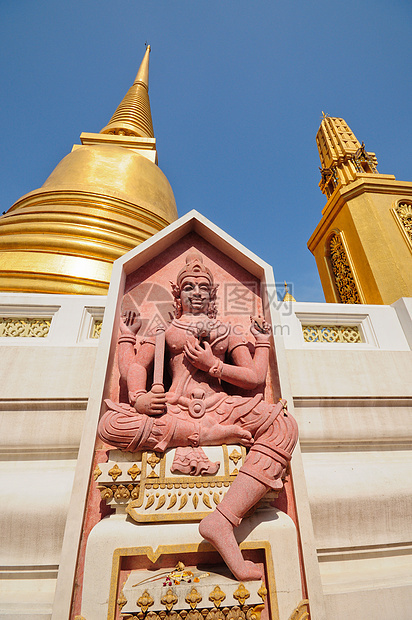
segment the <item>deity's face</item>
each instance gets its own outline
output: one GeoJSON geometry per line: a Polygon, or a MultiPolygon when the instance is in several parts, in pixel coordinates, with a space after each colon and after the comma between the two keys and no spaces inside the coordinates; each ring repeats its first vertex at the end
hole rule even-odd
{"type": "Polygon", "coordinates": [[[209,306],[211,300],[210,295],[210,284],[208,279],[203,276],[196,277],[192,276],[188,276],[182,281],[180,289],[180,297],[182,309],[182,314],[190,314],[194,315],[207,314],[209,306]]]}

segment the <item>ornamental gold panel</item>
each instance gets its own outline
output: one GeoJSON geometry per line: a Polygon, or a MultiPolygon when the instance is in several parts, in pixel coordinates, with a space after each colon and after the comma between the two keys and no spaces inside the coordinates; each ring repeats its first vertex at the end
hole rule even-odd
{"type": "Polygon", "coordinates": [[[314,343],[361,343],[362,339],[360,331],[358,326],[336,325],[302,325],[303,336],[305,342],[314,343]]]}
{"type": "Polygon", "coordinates": [[[94,320],[93,325],[92,331],[91,338],[95,339],[99,339],[101,334],[102,325],[103,321],[101,320],[94,320]]]}
{"type": "Polygon", "coordinates": [[[0,317],[0,337],[9,337],[18,338],[22,337],[39,338],[44,338],[48,336],[51,324],[51,318],[31,318],[23,317],[0,317]]]}
{"type": "Polygon", "coordinates": [[[340,303],[360,304],[361,300],[349,262],[340,233],[335,233],[331,238],[329,242],[330,260],[332,270],[332,274],[340,303]]]}
{"type": "Polygon", "coordinates": [[[412,203],[406,202],[400,202],[394,209],[398,220],[409,241],[412,243],[412,203]]]}

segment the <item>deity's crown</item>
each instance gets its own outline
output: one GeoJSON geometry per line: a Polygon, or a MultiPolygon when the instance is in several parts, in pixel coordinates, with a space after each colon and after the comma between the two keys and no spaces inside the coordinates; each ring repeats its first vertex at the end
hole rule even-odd
{"type": "Polygon", "coordinates": [[[190,251],[186,256],[186,266],[182,269],[180,271],[177,276],[177,284],[179,289],[183,280],[188,277],[197,277],[202,276],[209,280],[210,285],[213,286],[213,276],[211,272],[203,263],[203,258],[198,252],[194,251],[190,251]]]}

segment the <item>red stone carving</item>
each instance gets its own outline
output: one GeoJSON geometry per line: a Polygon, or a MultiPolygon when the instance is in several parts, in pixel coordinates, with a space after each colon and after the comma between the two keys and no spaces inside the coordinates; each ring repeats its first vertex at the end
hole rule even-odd
{"type": "MultiPolygon", "coordinates": [[[[125,307],[119,342],[119,373],[127,384],[129,404],[107,402],[109,407],[99,423],[99,436],[107,443],[126,451],[149,450],[162,451],[173,447],[189,449],[176,457],[179,462],[176,466],[186,468],[192,463],[194,473],[201,471],[201,457],[191,450],[201,446],[239,443],[249,448],[246,460],[223,500],[199,525],[200,534],[215,546],[237,579],[242,581],[261,578],[260,570],[252,563],[244,560],[235,539],[233,528],[239,525],[244,515],[271,489],[281,490],[287,466],[297,439],[297,424],[286,410],[284,400],[275,405],[264,401],[261,393],[254,396],[228,395],[222,388],[222,381],[243,390],[254,390],[265,382],[269,362],[270,328],[260,316],[252,318],[251,329],[255,342],[254,357],[250,352],[246,338],[216,316],[216,287],[212,273],[198,252],[188,252],[185,266],[180,270],[172,287],[175,304],[175,317],[165,331],[160,330],[153,336],[144,338],[135,354],[136,334],[140,327],[140,319],[135,309],[125,307]],[[166,351],[172,382],[166,393],[163,384],[163,359],[166,351]],[[148,377],[153,370],[153,385],[147,390],[148,377]]],[[[213,465],[206,457],[203,466],[213,465]]]]}

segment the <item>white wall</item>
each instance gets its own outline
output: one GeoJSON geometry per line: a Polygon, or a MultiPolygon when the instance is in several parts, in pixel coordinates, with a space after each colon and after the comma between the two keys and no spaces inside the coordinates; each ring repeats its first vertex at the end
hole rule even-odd
{"type": "Polygon", "coordinates": [[[409,617],[412,597],[412,534],[410,516],[412,512],[412,344],[412,300],[404,299],[390,306],[294,303],[283,304],[280,311],[288,372],[297,420],[299,424],[302,455],[328,618],[358,620],[369,618],[381,620],[398,617],[409,617]],[[362,343],[305,342],[301,326],[306,325],[344,325],[357,326],[362,336],[362,343]]]}
{"type": "Polygon", "coordinates": [[[45,620],[50,617],[68,507],[98,342],[97,338],[91,338],[94,320],[102,319],[106,297],[97,296],[77,296],[4,294],[0,295],[0,316],[16,320],[20,318],[52,318],[51,327],[47,337],[0,337],[0,374],[2,378],[0,393],[0,477],[2,484],[0,519],[0,618],[45,620]]]}

